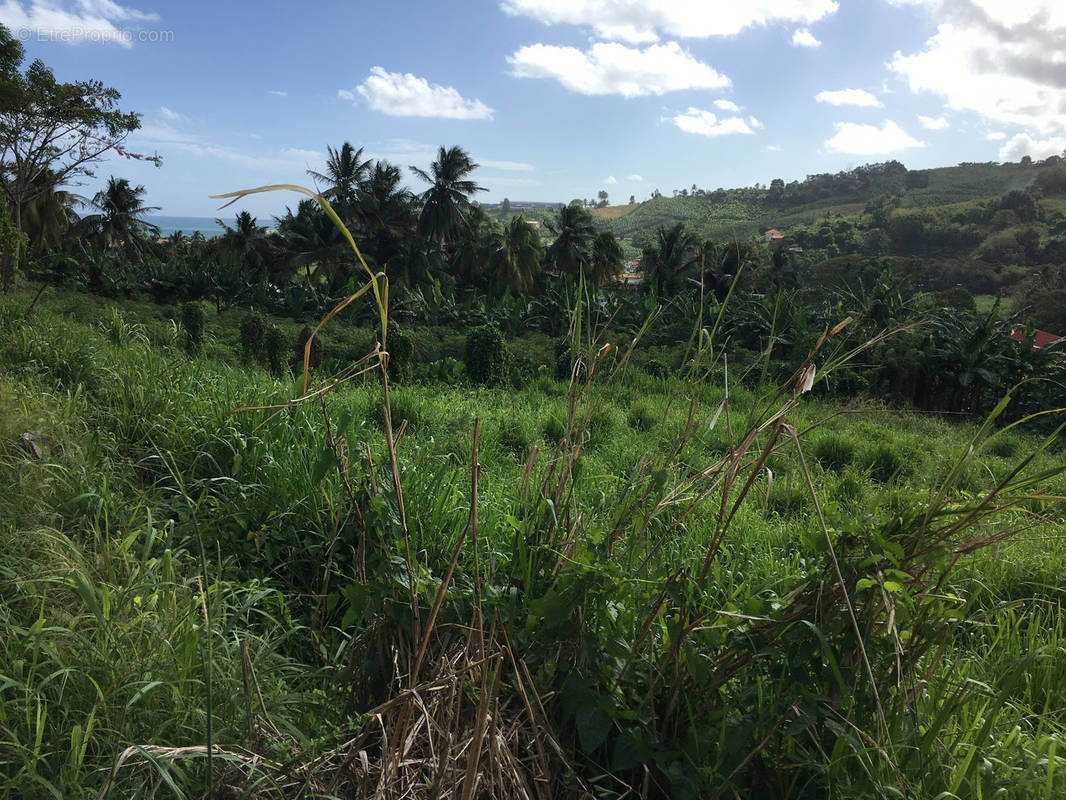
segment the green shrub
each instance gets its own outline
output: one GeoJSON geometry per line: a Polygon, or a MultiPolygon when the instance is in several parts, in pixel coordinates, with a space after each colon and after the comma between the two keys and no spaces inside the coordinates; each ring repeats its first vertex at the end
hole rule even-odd
{"type": "Polygon", "coordinates": [[[271,325],[267,330],[264,339],[264,346],[268,368],[273,376],[280,377],[285,367],[288,345],[287,339],[283,331],[277,325],[271,325]]]}
{"type": "Polygon", "coordinates": [[[622,412],[613,405],[601,405],[594,408],[589,415],[588,427],[589,447],[598,447],[603,445],[619,434],[625,422],[622,412]]]}
{"type": "Polygon", "coordinates": [[[501,449],[509,451],[516,456],[522,459],[527,457],[537,438],[532,421],[528,416],[516,413],[512,413],[504,416],[500,419],[497,434],[497,440],[501,449]]]}
{"type": "Polygon", "coordinates": [[[657,423],[659,419],[659,413],[652,404],[645,402],[638,402],[631,407],[627,416],[627,421],[630,426],[638,430],[645,431],[651,430],[657,423]]]}
{"type": "Polygon", "coordinates": [[[832,433],[823,435],[812,443],[812,455],[824,468],[839,472],[852,463],[855,457],[856,448],[853,441],[845,435],[832,433]]]}
{"type": "Polygon", "coordinates": [[[859,460],[860,466],[868,472],[873,480],[881,483],[885,483],[898,478],[906,477],[914,472],[914,460],[904,453],[902,448],[889,443],[884,442],[874,446],[861,455],[859,460]]]}
{"type": "Polygon", "coordinates": [[[268,326],[268,320],[258,312],[252,311],[245,315],[240,322],[239,333],[241,360],[243,365],[257,364],[266,365],[265,337],[268,326]]]}
{"type": "Polygon", "coordinates": [[[1001,458],[1012,458],[1017,454],[1019,447],[1018,439],[1010,435],[999,434],[995,438],[990,440],[984,450],[990,455],[1001,458]]]}
{"type": "Polygon", "coordinates": [[[810,505],[810,495],[807,489],[794,476],[790,487],[787,473],[782,471],[775,479],[765,500],[767,512],[780,517],[785,517],[807,511],[810,505]]]}
{"type": "MultiPolygon", "coordinates": [[[[433,410],[432,403],[427,402],[424,390],[418,387],[398,387],[397,391],[392,393],[390,405],[393,430],[398,430],[405,419],[410,432],[416,433],[428,423],[433,410]]],[[[379,406],[378,414],[383,428],[384,426],[384,410],[379,406]]]]}
{"type": "Polygon", "coordinates": [[[502,376],[506,360],[506,348],[502,335],[496,326],[489,324],[472,329],[466,338],[465,359],[467,374],[472,382],[482,384],[497,383],[502,376]]]}
{"type": "MultiPolygon", "coordinates": [[[[305,349],[308,341],[311,337],[312,331],[310,327],[305,325],[298,335],[296,344],[294,350],[295,357],[294,362],[301,371],[303,367],[305,349]]],[[[323,348],[321,342],[317,336],[311,342],[308,364],[312,369],[321,366],[323,359],[323,348]]]]}
{"type": "Polygon", "coordinates": [[[976,311],[976,301],[974,295],[968,290],[962,286],[958,286],[937,292],[934,296],[934,300],[937,306],[972,311],[976,311]]]}
{"type": "Polygon", "coordinates": [[[558,417],[554,416],[550,416],[544,419],[541,426],[544,437],[548,442],[554,445],[562,440],[566,433],[566,425],[564,421],[558,417]]]}
{"type": "Polygon", "coordinates": [[[194,357],[201,353],[205,338],[206,316],[203,306],[198,302],[187,302],[181,307],[182,345],[185,351],[189,356],[194,357]]]}
{"type": "Polygon", "coordinates": [[[387,343],[387,349],[389,354],[388,373],[391,380],[402,381],[409,377],[413,350],[413,341],[410,335],[400,328],[396,322],[390,320],[388,324],[387,343]]]}
{"type": "Polygon", "coordinates": [[[507,364],[507,374],[511,385],[515,388],[521,388],[526,386],[538,376],[539,365],[535,359],[525,352],[509,350],[507,364]]]}

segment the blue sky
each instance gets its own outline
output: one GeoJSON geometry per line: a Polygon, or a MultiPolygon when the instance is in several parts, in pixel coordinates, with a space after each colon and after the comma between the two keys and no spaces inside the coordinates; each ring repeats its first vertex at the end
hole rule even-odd
{"type": "MultiPolygon", "coordinates": [[[[274,182],[309,183],[306,169],[322,169],[327,146],[350,141],[372,156],[426,168],[439,145],[464,147],[478,164],[483,201],[589,199],[605,188],[613,202],[647,198],[653,190],[746,186],[895,158],[915,168],[1063,153],[1066,143],[1066,1],[1046,0],[526,0],[262,3],[138,0],[1,0],[0,20],[23,40],[29,60],[40,57],[63,80],[98,79],[122,92],[121,108],[142,114],[142,129],[129,138],[128,149],[162,155],[161,169],[115,156],[96,166],[97,177],[77,190],[89,195],[111,174],[145,185],[148,202],[170,215],[215,216],[219,204],[207,195],[274,182]]],[[[264,195],[242,203],[264,222],[298,200],[296,195],[264,195]]]]}

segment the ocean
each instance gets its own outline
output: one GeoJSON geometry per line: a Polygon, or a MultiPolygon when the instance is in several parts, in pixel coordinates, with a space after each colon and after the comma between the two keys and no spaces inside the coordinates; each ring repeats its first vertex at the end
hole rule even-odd
{"type": "Polygon", "coordinates": [[[178,231],[188,236],[198,231],[206,238],[211,238],[222,234],[224,230],[213,218],[168,216],[144,216],[146,221],[158,227],[161,237],[167,237],[178,231]]]}

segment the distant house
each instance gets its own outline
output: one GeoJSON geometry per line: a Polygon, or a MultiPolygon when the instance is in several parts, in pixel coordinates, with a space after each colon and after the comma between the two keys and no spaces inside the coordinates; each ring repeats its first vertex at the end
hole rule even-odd
{"type": "MultiPolygon", "coordinates": [[[[1034,330],[1033,350],[1037,350],[1042,349],[1063,339],[1063,337],[1044,331],[1038,330],[1034,330]]],[[[1011,338],[1020,343],[1024,342],[1027,331],[1026,327],[1017,326],[1013,326],[1010,333],[1011,338]]]]}
{"type": "Polygon", "coordinates": [[[785,237],[778,229],[768,229],[763,236],[763,241],[769,243],[782,243],[785,237]]]}
{"type": "Polygon", "coordinates": [[[643,282],[643,276],[638,274],[627,272],[620,276],[619,281],[622,287],[629,288],[634,288],[640,286],[643,282]]]}
{"type": "Polygon", "coordinates": [[[804,254],[804,249],[797,244],[792,244],[787,248],[787,252],[795,254],[804,254]]]}

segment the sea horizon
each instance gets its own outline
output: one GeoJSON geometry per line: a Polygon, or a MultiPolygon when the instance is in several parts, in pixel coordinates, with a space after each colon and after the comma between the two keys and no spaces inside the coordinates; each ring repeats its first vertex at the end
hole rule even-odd
{"type": "Polygon", "coordinates": [[[145,215],[144,220],[157,227],[161,237],[168,237],[179,231],[186,236],[190,236],[197,232],[201,233],[205,238],[211,238],[224,234],[224,228],[216,222],[216,218],[204,217],[157,215],[145,215]]]}

